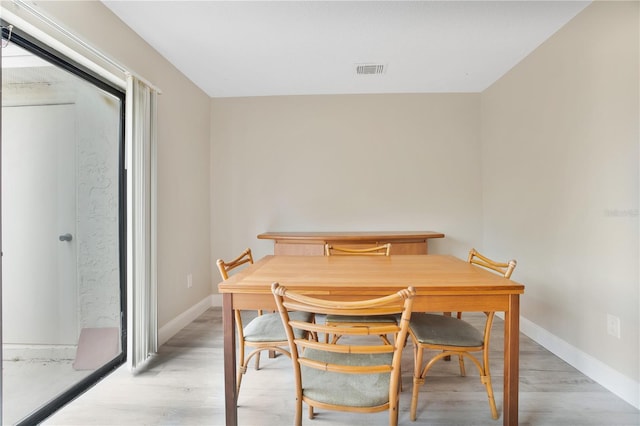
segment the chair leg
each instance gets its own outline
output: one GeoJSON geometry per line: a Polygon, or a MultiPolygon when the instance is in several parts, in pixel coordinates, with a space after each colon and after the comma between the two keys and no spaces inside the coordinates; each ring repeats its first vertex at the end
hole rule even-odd
{"type": "Polygon", "coordinates": [[[298,398],[296,405],[296,411],[295,415],[294,424],[296,426],[302,426],[302,400],[298,398]]]}
{"type": "Polygon", "coordinates": [[[242,378],[243,376],[246,372],[246,366],[242,365],[241,364],[238,368],[237,376],[236,391],[236,395],[239,395],[241,384],[242,378]]]}
{"type": "MultiPolygon", "coordinates": [[[[496,406],[492,385],[491,377],[490,373],[489,354],[489,337],[488,332],[486,332],[485,339],[486,344],[483,351],[483,359],[481,379],[486,388],[490,407],[493,420],[498,419],[499,415],[496,406]]],[[[494,316],[490,315],[488,321],[493,321],[492,320],[494,316]]],[[[490,327],[490,322],[488,323],[490,327]]]]}
{"type": "Polygon", "coordinates": [[[461,355],[458,356],[459,360],[460,372],[461,376],[466,376],[466,373],[464,361],[464,357],[461,355]]]}
{"type": "Polygon", "coordinates": [[[413,385],[411,402],[410,411],[410,420],[415,422],[416,418],[417,406],[419,389],[424,383],[425,381],[423,377],[421,377],[421,368],[423,357],[423,351],[418,344],[414,342],[414,362],[413,385]]]}
{"type": "Polygon", "coordinates": [[[417,405],[418,401],[419,389],[425,382],[425,378],[413,377],[413,386],[411,402],[410,413],[410,420],[415,422],[417,415],[417,405]]]}
{"type": "Polygon", "coordinates": [[[312,405],[308,405],[308,415],[309,419],[313,419],[314,417],[314,409],[312,405]]]}
{"type": "Polygon", "coordinates": [[[495,401],[494,395],[492,387],[491,377],[487,375],[488,376],[481,376],[481,382],[485,385],[488,397],[490,407],[493,420],[498,419],[498,414],[496,406],[495,401]]]}
{"type": "Polygon", "coordinates": [[[398,414],[399,409],[398,405],[398,401],[396,401],[396,404],[392,407],[390,407],[389,418],[389,425],[392,426],[397,426],[398,424],[398,414]]]}
{"type": "Polygon", "coordinates": [[[245,349],[244,342],[240,340],[239,342],[238,355],[238,367],[236,385],[236,395],[240,395],[239,394],[243,373],[244,375],[246,371],[245,360],[245,349]]]}
{"type": "Polygon", "coordinates": [[[258,352],[255,356],[255,370],[259,370],[260,368],[260,352],[258,352]]]}
{"type": "Polygon", "coordinates": [[[249,367],[251,357],[256,357],[255,365],[255,369],[258,370],[259,368],[259,363],[260,355],[261,351],[255,351],[250,354],[249,357],[246,357],[244,344],[242,344],[239,353],[239,359],[237,379],[237,394],[239,394],[242,378],[243,375],[245,374],[249,367]]]}

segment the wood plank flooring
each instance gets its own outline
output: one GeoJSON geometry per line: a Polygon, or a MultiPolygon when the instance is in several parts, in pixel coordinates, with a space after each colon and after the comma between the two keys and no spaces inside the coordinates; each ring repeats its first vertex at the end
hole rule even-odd
{"type": "MultiPolygon", "coordinates": [[[[45,421],[45,425],[224,425],[222,322],[220,308],[211,308],[161,347],[145,370],[132,376],[125,367],[119,369],[45,421]]],[[[522,334],[520,360],[520,424],[546,426],[585,425],[640,425],[640,411],[603,388],[522,334]]],[[[406,425],[502,425],[502,419],[492,421],[485,391],[471,364],[467,369],[468,377],[458,377],[457,362],[442,362],[434,367],[420,393],[417,422],[409,421],[409,407],[412,384],[412,349],[409,343],[403,355],[403,390],[399,423],[406,425]]],[[[238,403],[239,424],[250,426],[290,425],[293,421],[293,387],[290,360],[282,355],[272,360],[263,355],[260,372],[250,368],[243,381],[238,403]]],[[[306,418],[306,407],[303,425],[362,426],[386,425],[388,421],[388,413],[360,414],[319,411],[313,421],[306,418]]],[[[503,321],[497,318],[493,327],[491,368],[498,409],[502,410],[502,349],[503,321]]],[[[482,315],[466,314],[465,319],[480,323],[482,315]]]]}

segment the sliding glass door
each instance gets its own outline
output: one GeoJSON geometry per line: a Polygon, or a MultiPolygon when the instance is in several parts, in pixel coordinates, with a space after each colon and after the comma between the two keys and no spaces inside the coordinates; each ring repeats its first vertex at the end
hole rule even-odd
{"type": "Polygon", "coordinates": [[[15,30],[10,41],[3,40],[2,59],[1,171],[2,267],[2,424],[36,423],[71,399],[125,360],[124,274],[125,264],[123,137],[124,94],[15,30]]]}

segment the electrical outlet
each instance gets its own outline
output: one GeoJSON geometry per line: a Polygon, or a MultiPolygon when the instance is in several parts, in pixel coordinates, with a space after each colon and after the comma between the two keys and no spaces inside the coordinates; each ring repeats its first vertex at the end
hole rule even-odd
{"type": "Polygon", "coordinates": [[[188,273],[187,276],[187,288],[191,288],[193,284],[192,273],[188,273]]]}
{"type": "Polygon", "coordinates": [[[616,316],[609,314],[607,314],[607,330],[608,334],[613,336],[619,339],[621,338],[620,325],[620,318],[616,316]]]}

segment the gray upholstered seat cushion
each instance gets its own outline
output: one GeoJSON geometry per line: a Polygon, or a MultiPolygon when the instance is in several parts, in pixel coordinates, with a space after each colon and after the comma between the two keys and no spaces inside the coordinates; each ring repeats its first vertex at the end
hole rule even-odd
{"type": "Polygon", "coordinates": [[[427,344],[437,344],[442,345],[468,347],[481,346],[483,343],[483,334],[477,329],[465,321],[452,317],[437,314],[413,313],[411,317],[409,326],[412,332],[420,343],[427,344]]]}
{"type": "MultiPolygon", "coordinates": [[[[264,314],[253,319],[243,329],[244,336],[246,341],[253,342],[286,341],[287,338],[280,314],[277,312],[264,314]]],[[[289,312],[290,319],[308,321],[312,314],[305,312],[289,312]]],[[[303,337],[303,332],[299,330],[294,330],[294,333],[297,338],[303,337]]]]}
{"type": "MultiPolygon", "coordinates": [[[[375,406],[387,403],[389,399],[389,393],[390,373],[364,374],[345,374],[332,372],[301,366],[302,382],[304,395],[314,400],[330,404],[334,404],[359,407],[375,406]]],[[[306,349],[304,355],[305,357],[329,363],[344,365],[374,365],[391,364],[393,354],[338,354],[310,349],[306,349]]]]}
{"type": "Polygon", "coordinates": [[[329,323],[384,323],[397,324],[396,316],[392,315],[361,316],[337,315],[326,315],[326,322],[329,323]]]}

